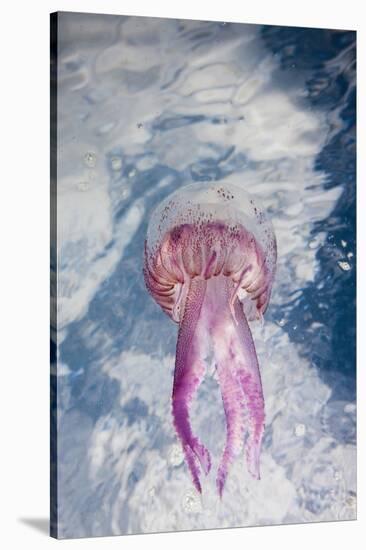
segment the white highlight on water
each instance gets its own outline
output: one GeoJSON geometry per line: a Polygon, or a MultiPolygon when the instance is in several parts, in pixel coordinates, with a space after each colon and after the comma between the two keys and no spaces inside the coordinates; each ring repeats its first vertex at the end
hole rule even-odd
{"type": "MultiPolygon", "coordinates": [[[[277,61],[261,42],[258,26],[231,27],[232,31],[216,42],[204,39],[192,50],[193,38],[202,31],[202,22],[184,21],[185,32],[178,32],[178,23],[167,20],[136,18],[117,19],[89,15],[81,29],[77,19],[62,13],[59,35],[63,42],[59,60],[58,249],[59,328],[65,339],[71,323],[84,317],[94,296],[116,267],[149,212],[149,199],[156,190],[172,183],[169,177],[155,183],[155,187],[136,199],[131,186],[139,170],[151,170],[158,163],[188,175],[191,166],[208,157],[221,164],[220,155],[231,147],[244,159],[229,180],[258,196],[271,214],[278,242],[278,270],[271,303],[281,306],[289,296],[314,279],[318,268],[316,253],[326,234],[311,235],[314,224],[330,215],[341,193],[340,187],[324,190],[325,174],[314,170],[315,159],[333,132],[325,112],[310,109],[302,100],[305,76],[290,87],[282,86],[276,75],[277,61]],[[135,166],[121,179],[118,198],[111,196],[107,157],[112,151],[111,168],[116,173],[123,170],[123,160],[116,152],[136,159],[135,166]],[[154,122],[197,115],[207,117],[197,124],[177,125],[166,131],[154,131],[154,122]],[[117,223],[113,216],[116,201],[133,199],[117,223]],[[211,123],[214,116],[222,123],[211,123]]],[[[112,359],[108,352],[113,346],[101,327],[93,333],[106,350],[102,370],[119,383],[120,393],[115,409],[95,422],[84,467],[88,472],[88,487],[75,487],[76,495],[102,485],[100,508],[109,510],[104,525],[90,524],[89,529],[97,534],[233,526],[354,518],[356,485],[355,444],[344,442],[342,433],[324,427],[321,419],[333,415],[339,421],[355,417],[354,404],[329,406],[331,391],[299,346],[288,340],[282,321],[252,326],[262,373],[266,407],[266,433],[261,461],[261,482],[250,479],[241,459],[236,461],[230,474],[222,503],[218,502],[212,475],[206,479],[202,501],[194,494],[186,467],[179,466],[169,408],[174,357],[160,351],[154,358],[144,351],[144,336],[112,359]],[[148,416],[134,425],[118,419],[119,408],[136,396],[148,406],[148,416]],[[162,449],[152,446],[149,419],[158,418],[158,431],[164,442],[162,449]],[[143,460],[144,472],[131,491],[128,478],[139,460],[143,460]]],[[[219,459],[225,435],[219,395],[208,382],[194,407],[193,426],[219,459]]],[[[74,517],[73,534],[83,532],[79,520],[79,499],[68,501],[69,517],[74,517]]],[[[340,259],[337,264],[344,272],[352,268],[349,263],[340,259]]],[[[64,363],[59,374],[67,379],[68,367],[64,363]]],[[[213,33],[213,24],[205,23],[205,31],[213,33]]]]}

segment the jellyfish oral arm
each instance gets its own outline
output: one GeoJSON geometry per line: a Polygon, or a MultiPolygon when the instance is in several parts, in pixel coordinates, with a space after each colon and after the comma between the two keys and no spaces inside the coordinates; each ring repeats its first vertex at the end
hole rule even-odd
{"type": "Polygon", "coordinates": [[[189,418],[189,410],[191,402],[205,374],[205,362],[210,345],[213,351],[227,424],[226,441],[216,480],[218,492],[222,495],[229,468],[234,459],[241,452],[245,439],[245,449],[248,469],[252,476],[259,480],[259,460],[261,443],[264,427],[264,403],[260,375],[256,353],[249,327],[239,300],[235,298],[233,308],[231,302],[233,285],[226,276],[218,276],[206,281],[199,278],[192,279],[187,297],[183,316],[180,323],[178,338],[173,393],[173,413],[175,429],[182,444],[188,466],[196,489],[201,492],[200,475],[201,468],[206,475],[209,471],[211,464],[209,453],[203,445],[192,433],[189,418]]]}
{"type": "Polygon", "coordinates": [[[254,478],[259,479],[260,475],[259,468],[260,447],[264,428],[264,404],[259,367],[253,340],[242,306],[236,297],[232,306],[233,283],[227,278],[220,276],[209,281],[204,308],[204,313],[211,337],[219,383],[221,391],[227,426],[226,441],[216,480],[218,491],[221,497],[223,491],[229,467],[233,460],[241,451],[243,447],[244,439],[248,470],[254,478]]]}
{"type": "Polygon", "coordinates": [[[234,349],[237,349],[240,356],[239,362],[239,383],[246,398],[245,405],[247,416],[247,420],[248,432],[245,446],[246,450],[247,467],[251,475],[256,479],[260,479],[260,452],[265,423],[265,413],[263,392],[259,367],[255,347],[249,326],[241,305],[237,299],[234,308],[237,321],[237,338],[234,344],[234,349]]]}
{"type": "Polygon", "coordinates": [[[175,430],[181,442],[187,463],[196,489],[201,492],[200,474],[202,469],[205,474],[209,473],[211,466],[210,453],[192,432],[189,417],[189,409],[193,398],[204,376],[206,368],[205,359],[207,347],[207,337],[201,315],[207,283],[205,280],[196,278],[190,282],[184,310],[179,328],[177,344],[172,400],[172,408],[175,430]]]}

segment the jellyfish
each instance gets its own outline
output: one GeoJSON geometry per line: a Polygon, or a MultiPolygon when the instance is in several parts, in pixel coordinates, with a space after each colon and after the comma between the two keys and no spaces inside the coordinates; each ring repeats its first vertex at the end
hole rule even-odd
{"type": "Polygon", "coordinates": [[[248,322],[262,318],[269,302],[276,264],[276,241],[270,220],[250,195],[240,187],[229,183],[215,182],[188,185],[180,188],[164,200],[153,212],[147,231],[144,258],[144,280],[149,293],[166,314],[179,325],[172,395],[172,412],[174,427],[195,487],[201,494],[201,476],[210,472],[211,460],[209,451],[192,430],[189,413],[192,401],[205,375],[209,358],[213,358],[222,399],[226,422],[226,440],[217,473],[216,482],[218,492],[221,498],[230,466],[238,455],[245,453],[248,472],[256,479],[260,479],[260,453],[265,419],[264,402],[260,372],[254,343],[248,322]]]}

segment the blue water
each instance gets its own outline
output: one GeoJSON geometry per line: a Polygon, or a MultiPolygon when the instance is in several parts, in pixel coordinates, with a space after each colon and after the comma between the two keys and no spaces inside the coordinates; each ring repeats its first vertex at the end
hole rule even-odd
{"type": "MultiPolygon", "coordinates": [[[[355,372],[355,32],[63,13],[59,16],[58,95],[58,324],[52,332],[53,382],[57,379],[58,528],[60,537],[70,537],[347,519],[356,517],[355,372]],[[147,294],[142,275],[143,246],[150,213],[170,192],[190,182],[229,180],[258,196],[271,216],[278,242],[278,268],[272,298],[263,326],[252,324],[261,369],[266,403],[266,428],[262,456],[262,479],[259,483],[249,478],[242,458],[233,465],[222,503],[216,497],[214,473],[204,482],[202,499],[195,493],[173,431],[170,415],[170,400],[177,328],[147,294]]],[[[194,427],[218,462],[225,437],[225,425],[219,391],[211,369],[191,412],[194,427]]]]}
{"type": "MultiPolygon", "coordinates": [[[[314,282],[303,287],[301,295],[291,307],[288,313],[288,329],[292,340],[298,342],[312,342],[312,361],[319,368],[319,372],[340,398],[355,398],[356,352],[356,158],[356,32],[265,26],[262,33],[266,44],[280,60],[280,74],[290,71],[301,71],[307,73],[305,88],[308,100],[314,108],[320,107],[331,114],[338,110],[341,125],[315,158],[315,169],[328,175],[324,185],[326,189],[341,187],[342,193],[328,218],[318,221],[311,230],[314,236],[322,232],[326,233],[325,244],[316,251],[320,269],[314,282]],[[311,333],[312,320],[318,320],[326,329],[311,333]],[[335,258],[348,262],[351,268],[347,271],[340,270],[335,258]],[[338,62],[329,69],[329,63],[338,58],[338,62]],[[344,58],[346,52],[350,55],[345,63],[344,58]]],[[[281,318],[281,311],[276,314],[281,318]]]]}

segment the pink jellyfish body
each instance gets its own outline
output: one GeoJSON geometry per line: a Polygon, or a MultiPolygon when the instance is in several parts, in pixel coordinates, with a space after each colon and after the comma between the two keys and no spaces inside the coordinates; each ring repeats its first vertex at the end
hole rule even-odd
{"type": "Polygon", "coordinates": [[[240,188],[227,183],[218,182],[190,185],[181,188],[165,199],[152,214],[145,244],[144,273],[146,286],[156,302],[179,326],[172,398],[172,409],[174,426],[182,447],[196,489],[201,493],[201,468],[206,475],[210,471],[211,461],[209,452],[203,444],[192,432],[189,416],[191,402],[205,374],[207,360],[213,355],[221,391],[227,426],[226,441],[216,479],[218,491],[221,497],[230,465],[244,445],[248,470],[254,478],[259,479],[260,451],[265,419],[263,394],[257,356],[248,320],[261,319],[269,301],[276,263],[276,242],[271,223],[249,195],[240,188]]]}

